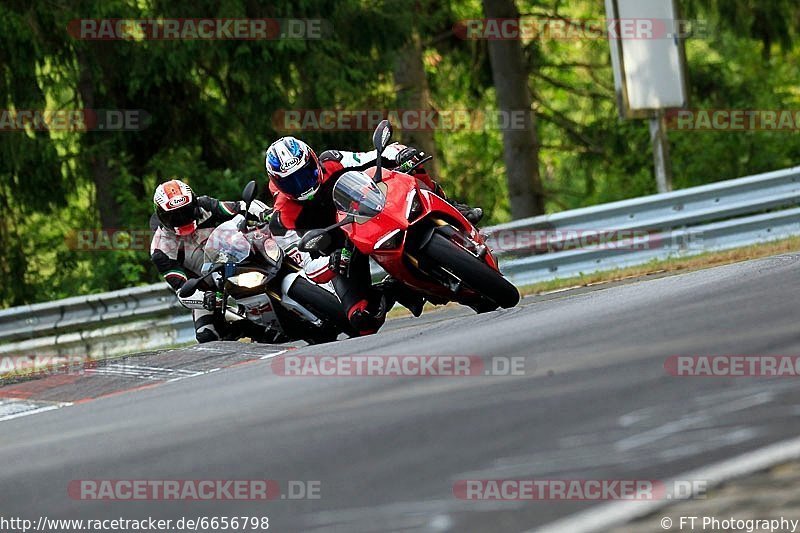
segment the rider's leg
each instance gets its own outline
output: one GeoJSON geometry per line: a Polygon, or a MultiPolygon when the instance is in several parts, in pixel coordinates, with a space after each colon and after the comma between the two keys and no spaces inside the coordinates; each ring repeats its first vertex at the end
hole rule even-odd
{"type": "Polygon", "coordinates": [[[414,316],[419,317],[422,313],[425,302],[425,298],[420,294],[399,281],[390,276],[386,276],[379,286],[385,295],[387,303],[387,309],[391,309],[395,302],[400,304],[410,310],[414,316]]]}
{"type": "Polygon", "coordinates": [[[221,331],[223,327],[216,313],[203,309],[196,309],[192,311],[197,342],[202,344],[207,342],[216,341],[221,339],[221,331]]]}
{"type": "Polygon", "coordinates": [[[483,217],[483,210],[479,207],[472,207],[466,204],[459,203],[448,198],[441,186],[426,173],[424,172],[415,175],[421,188],[430,190],[444,199],[454,207],[472,224],[477,224],[483,217]]]}
{"type": "Polygon", "coordinates": [[[332,281],[335,289],[344,307],[347,317],[354,329],[362,335],[375,333],[384,323],[386,315],[386,300],[381,292],[373,290],[368,256],[361,254],[356,251],[351,258],[349,267],[346,274],[335,276],[332,281]]]}

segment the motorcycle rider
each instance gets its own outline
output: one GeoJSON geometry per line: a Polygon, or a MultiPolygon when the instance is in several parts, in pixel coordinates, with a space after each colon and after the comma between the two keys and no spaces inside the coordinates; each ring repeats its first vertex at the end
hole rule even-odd
{"type": "Polygon", "coordinates": [[[151,259],[159,272],[174,291],[181,304],[192,311],[197,342],[202,343],[219,340],[225,335],[226,325],[224,318],[217,310],[216,292],[198,290],[187,298],[179,296],[180,289],[188,279],[199,277],[204,260],[204,246],[213,230],[221,223],[231,219],[243,210],[243,203],[219,200],[206,196],[196,196],[190,186],[181,180],[173,179],[157,186],[153,198],[155,213],[158,224],[151,242],[151,259]]]}
{"type": "MultiPolygon", "coordinates": [[[[363,170],[376,165],[377,155],[375,150],[368,152],[325,151],[318,157],[312,148],[302,141],[291,136],[279,139],[269,146],[265,155],[265,163],[274,199],[274,210],[270,223],[270,229],[274,235],[282,235],[291,229],[299,233],[328,226],[336,221],[336,209],[332,197],[332,189],[338,177],[349,170],[363,170]]],[[[307,271],[311,279],[319,283],[332,281],[353,328],[363,335],[376,332],[385,320],[387,302],[384,291],[375,291],[372,286],[368,257],[358,252],[340,229],[334,233],[328,260],[319,257],[307,271]]],[[[408,170],[426,158],[425,152],[393,142],[384,150],[381,161],[383,168],[395,168],[400,171],[408,170]]],[[[446,198],[441,188],[419,165],[413,173],[421,185],[446,198]]],[[[451,202],[471,223],[476,224],[483,216],[482,209],[451,202]]],[[[423,300],[414,296],[410,301],[401,302],[418,315],[421,311],[423,300]]],[[[384,285],[389,289],[392,280],[387,280],[384,285]]]]}

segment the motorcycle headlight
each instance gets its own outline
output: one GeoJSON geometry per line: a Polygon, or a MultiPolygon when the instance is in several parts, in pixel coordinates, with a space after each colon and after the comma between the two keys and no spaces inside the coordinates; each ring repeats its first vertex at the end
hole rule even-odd
{"type": "Polygon", "coordinates": [[[228,278],[231,283],[244,288],[254,288],[260,286],[266,278],[264,274],[255,271],[251,271],[228,278]]]}
{"type": "Polygon", "coordinates": [[[376,244],[374,248],[376,250],[390,250],[394,249],[399,248],[402,243],[404,234],[401,230],[395,230],[387,234],[379,240],[376,244]]]}

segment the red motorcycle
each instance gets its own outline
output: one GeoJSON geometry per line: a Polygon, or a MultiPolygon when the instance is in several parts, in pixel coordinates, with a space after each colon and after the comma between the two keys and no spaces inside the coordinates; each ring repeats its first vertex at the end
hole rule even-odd
{"type": "MultiPolygon", "coordinates": [[[[337,223],[327,228],[306,232],[298,247],[308,252],[324,250],[330,245],[330,231],[340,227],[361,253],[371,256],[389,275],[434,304],[442,304],[453,301],[469,306],[479,313],[517,306],[520,298],[517,288],[500,274],[497,262],[478,230],[452,205],[420,183],[411,173],[428,159],[420,161],[404,173],[381,168],[381,157],[377,157],[377,166],[364,172],[354,171],[345,172],[334,185],[333,198],[338,211],[337,223]]],[[[391,123],[384,119],[373,134],[373,143],[378,154],[382,154],[392,135],[391,123]]]]}

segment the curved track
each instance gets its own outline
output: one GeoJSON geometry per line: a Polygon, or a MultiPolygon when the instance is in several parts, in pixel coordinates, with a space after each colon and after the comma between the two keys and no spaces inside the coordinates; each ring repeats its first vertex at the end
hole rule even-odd
{"type": "Polygon", "coordinates": [[[448,310],[419,319],[397,319],[376,336],[297,350],[294,354],[369,355],[392,354],[524,356],[525,376],[452,378],[287,378],[274,374],[271,360],[259,360],[158,387],[136,390],[0,423],[0,511],[6,516],[88,518],[268,515],[274,531],[520,531],[548,523],[591,505],[578,502],[507,503],[462,501],[453,497],[453,482],[468,478],[662,479],[796,434],[800,408],[800,384],[791,379],[676,378],[665,374],[664,359],[674,354],[800,354],[800,255],[790,255],[684,274],[523,301],[519,308],[478,316],[467,310],[448,310]],[[127,502],[79,501],[67,496],[69,480],[87,479],[236,479],[319,480],[321,488],[319,500],[175,502],[169,501],[127,502]]]}

